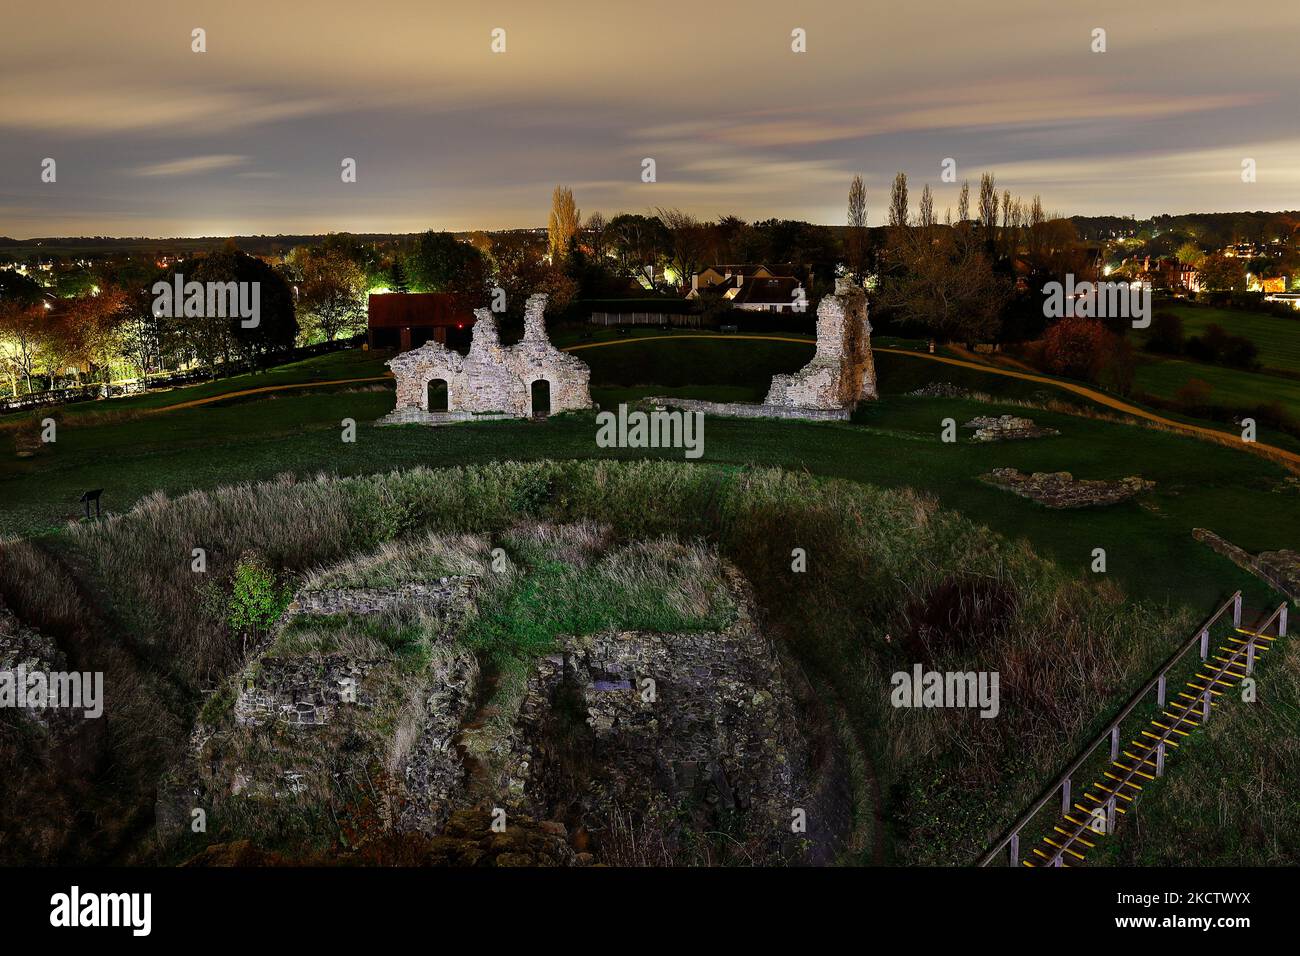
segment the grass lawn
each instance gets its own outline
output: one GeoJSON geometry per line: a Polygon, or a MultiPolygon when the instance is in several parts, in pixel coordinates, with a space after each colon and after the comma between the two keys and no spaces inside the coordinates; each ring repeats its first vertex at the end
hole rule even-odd
{"type": "MultiPolygon", "coordinates": [[[[1214,308],[1171,303],[1157,306],[1157,311],[1167,311],[1180,316],[1186,336],[1201,335],[1210,324],[1219,324],[1229,335],[1240,335],[1252,341],[1259,350],[1259,360],[1265,368],[1300,373],[1300,311],[1294,320],[1246,310],[1214,308]]],[[[1145,341],[1146,333],[1139,333],[1145,341]]]]}
{"type": "MultiPolygon", "coordinates": [[[[1277,491],[1283,470],[1245,453],[1162,432],[1066,415],[1035,411],[1033,418],[1062,430],[1059,438],[1008,444],[941,443],[940,420],[1021,409],[971,401],[890,396],[864,409],[850,425],[709,418],[706,425],[704,461],[778,465],[890,487],[912,486],[935,495],[943,504],[1010,537],[1027,537],[1041,554],[1084,571],[1096,546],[1107,549],[1109,572],[1135,594],[1206,606],[1237,587],[1260,591],[1255,580],[1189,538],[1192,527],[1207,526],[1249,550],[1293,546],[1292,530],[1300,525],[1300,496],[1277,491]],[[1095,510],[1055,512],[981,483],[977,476],[999,465],[1026,470],[1069,470],[1084,478],[1113,478],[1137,473],[1158,483],[1145,502],[1095,510]]],[[[592,415],[561,416],[546,422],[494,422],[443,427],[377,427],[370,424],[392,407],[390,390],[262,396],[130,421],[64,427],[57,442],[30,459],[0,458],[0,532],[38,533],[76,515],[81,491],[102,486],[105,508],[121,512],[155,489],[171,495],[293,472],[356,474],[409,466],[481,462],[500,459],[589,458],[612,454],[595,446],[592,415]],[[340,422],[347,417],[360,423],[356,444],[342,443],[340,422]]],[[[603,382],[614,378],[613,368],[672,370],[682,343],[591,350],[586,355],[603,382]],[[601,367],[599,352],[619,360],[601,367]]],[[[896,356],[881,372],[889,376],[896,362],[926,367],[936,380],[950,380],[958,369],[896,356]]],[[[690,388],[704,397],[728,397],[738,386],[690,388]]],[[[742,366],[755,370],[773,357],[762,350],[742,366]]],[[[633,396],[634,386],[609,386],[607,397],[633,396]]],[[[638,450],[618,450],[613,457],[644,457],[638,450]]]]}
{"type": "MultiPolygon", "coordinates": [[[[1193,378],[1198,378],[1213,386],[1208,400],[1211,404],[1250,409],[1276,400],[1296,417],[1300,419],[1300,380],[1172,358],[1144,358],[1137,366],[1134,389],[1165,399],[1173,399],[1179,388],[1193,378]]],[[[1296,334],[1300,338],[1300,326],[1296,334]]]]}

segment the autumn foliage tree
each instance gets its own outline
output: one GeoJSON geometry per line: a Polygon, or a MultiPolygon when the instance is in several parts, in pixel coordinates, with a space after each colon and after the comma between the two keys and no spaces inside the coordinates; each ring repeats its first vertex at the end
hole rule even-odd
{"type": "Polygon", "coordinates": [[[1099,319],[1068,317],[1060,320],[1048,328],[1043,340],[1043,362],[1048,371],[1058,375],[1095,382],[1099,380],[1108,350],[1114,346],[1116,337],[1099,319]]]}
{"type": "Polygon", "coordinates": [[[557,185],[553,193],[552,205],[548,221],[548,248],[553,263],[561,263],[568,256],[571,243],[578,233],[581,219],[571,188],[557,185]]]}

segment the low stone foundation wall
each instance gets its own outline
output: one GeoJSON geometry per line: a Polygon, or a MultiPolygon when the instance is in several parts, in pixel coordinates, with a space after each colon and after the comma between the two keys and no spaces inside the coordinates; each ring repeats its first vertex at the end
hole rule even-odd
{"type": "Polygon", "coordinates": [[[698,411],[708,415],[748,418],[764,418],[843,421],[851,418],[852,410],[846,408],[824,409],[800,408],[767,404],[723,403],[700,400],[660,397],[643,398],[644,402],[691,411],[698,411]]]}
{"type": "Polygon", "coordinates": [[[234,704],[235,723],[244,726],[260,726],[282,719],[291,725],[318,726],[329,722],[340,705],[370,707],[373,703],[371,695],[361,690],[361,682],[375,662],[350,660],[341,655],[331,655],[323,659],[293,659],[263,658],[258,665],[256,677],[250,677],[234,704]]]}
{"type": "Polygon", "coordinates": [[[1262,552],[1255,556],[1207,529],[1197,528],[1192,531],[1194,539],[1206,544],[1215,551],[1231,560],[1245,570],[1257,576],[1274,588],[1286,595],[1293,605],[1300,604],[1300,552],[1289,550],[1262,552]]]}
{"type": "Polygon", "coordinates": [[[987,483],[1042,504],[1048,508],[1064,509],[1099,506],[1113,504],[1129,499],[1153,487],[1155,483],[1137,476],[1131,476],[1116,480],[1077,479],[1069,472],[1059,472],[1024,474],[1013,468],[998,468],[980,477],[987,483]]]}
{"type": "Polygon", "coordinates": [[[517,417],[503,413],[475,413],[463,411],[440,411],[430,412],[414,406],[403,406],[395,409],[375,422],[382,425],[403,424],[445,425],[473,421],[481,421],[507,419],[517,417]]]}
{"type": "Polygon", "coordinates": [[[428,583],[412,583],[390,588],[349,588],[299,592],[286,610],[286,618],[304,614],[319,616],[338,614],[366,615],[379,613],[404,605],[414,605],[434,609],[463,603],[469,598],[475,588],[475,579],[471,577],[451,577],[428,583]]]}

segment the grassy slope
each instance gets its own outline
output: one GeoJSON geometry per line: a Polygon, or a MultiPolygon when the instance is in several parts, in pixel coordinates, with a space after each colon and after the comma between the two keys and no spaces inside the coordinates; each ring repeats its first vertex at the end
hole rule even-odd
{"type": "MultiPolygon", "coordinates": [[[[783,465],[890,487],[913,487],[933,493],[944,504],[1011,537],[1027,537],[1039,551],[1070,567],[1085,568],[1095,546],[1107,549],[1109,573],[1136,594],[1186,601],[1199,608],[1238,586],[1259,590],[1256,582],[1190,539],[1191,527],[1208,526],[1250,550],[1291,546],[1291,529],[1300,525],[1300,497],[1272,491],[1283,474],[1279,468],[1240,452],[1161,432],[1071,416],[1035,411],[1034,418],[1062,430],[1062,437],[1043,441],[995,445],[941,444],[939,422],[1002,410],[970,401],[892,396],[867,408],[853,425],[709,419],[704,461],[783,465]],[[1026,470],[1070,470],[1083,477],[1117,477],[1137,473],[1157,481],[1149,509],[1134,503],[1098,510],[1053,512],[980,483],[978,475],[1004,464],[1026,470]]],[[[120,512],[155,488],[171,494],[292,472],[305,476],[321,471],[354,474],[399,467],[506,459],[587,458],[612,454],[594,446],[595,425],[589,416],[563,417],[546,423],[502,422],[434,429],[369,427],[391,404],[390,392],[285,396],[175,412],[142,420],[62,429],[59,442],[32,460],[6,459],[0,469],[1,531],[30,531],[51,527],[77,512],[76,498],[88,487],[105,487],[105,507],[120,512]],[[361,423],[357,444],[342,443],[339,422],[347,416],[361,423]]],[[[955,370],[910,359],[894,358],[947,381],[955,370]]],[[[600,360],[620,349],[613,347],[584,353],[599,375],[600,360]]],[[[693,346],[664,342],[663,362],[693,346]]],[[[637,450],[620,450],[612,457],[648,457],[637,450]]]]}
{"type": "Polygon", "coordinates": [[[1235,309],[1226,309],[1175,304],[1159,305],[1158,310],[1171,312],[1181,317],[1186,336],[1201,335],[1210,324],[1218,324],[1230,334],[1244,336],[1258,347],[1260,363],[1267,368],[1300,373],[1300,312],[1295,319],[1281,318],[1267,314],[1235,309]]]}
{"type": "MultiPolygon", "coordinates": [[[[1293,320],[1248,311],[1202,307],[1171,303],[1159,305],[1159,310],[1174,313],[1182,319],[1187,337],[1203,334],[1208,325],[1219,324],[1230,334],[1244,336],[1256,344],[1264,372],[1251,372],[1203,363],[1144,354],[1137,370],[1135,390],[1171,400],[1180,387],[1195,376],[1214,387],[1209,400],[1215,404],[1250,409],[1264,403],[1278,401],[1294,415],[1300,418],[1300,380],[1267,373],[1273,369],[1300,375],[1300,318],[1293,320]]],[[[1138,342],[1145,342],[1146,333],[1138,332],[1138,342]]]]}
{"type": "MultiPolygon", "coordinates": [[[[649,463],[613,468],[608,462],[515,464],[442,472],[416,468],[347,482],[270,482],[152,502],[120,520],[83,526],[43,541],[79,570],[79,581],[107,618],[90,650],[96,657],[125,643],[167,667],[168,718],[181,723],[213,676],[237,669],[240,646],[193,577],[188,550],[197,539],[210,545],[209,587],[228,580],[237,560],[252,550],[291,576],[422,530],[500,534],[524,517],[559,523],[587,520],[610,525],[619,541],[705,536],[752,581],[764,612],[764,625],[795,657],[826,703],[810,716],[822,726],[853,727],[847,747],[863,746],[875,756],[898,861],[957,864],[970,860],[1097,723],[1096,710],[1110,706],[1162,655],[1172,618],[1152,604],[1129,601],[1107,582],[1079,581],[1020,546],[994,537],[916,494],[815,479],[798,472],[649,463]],[[902,711],[888,706],[888,674],[909,664],[918,629],[935,618],[936,601],[945,636],[923,652],[941,670],[990,670],[1003,674],[1005,702],[998,721],[984,721],[962,710],[902,711]],[[959,601],[936,585],[956,579],[1011,600],[999,607],[959,601]],[[807,572],[790,573],[793,546],[808,550],[807,572]]],[[[183,746],[184,734],[171,726],[156,728],[156,700],[113,725],[116,750],[155,761],[183,746]]],[[[30,587],[49,578],[28,569],[51,566],[43,552],[26,565],[8,563],[37,548],[22,540],[0,549],[0,591],[27,590],[28,618],[36,621],[70,589],[30,587]]],[[[488,635],[488,645],[537,644],[554,609],[528,598],[502,615],[507,631],[488,635]]],[[[132,766],[136,792],[151,805],[155,776],[147,765],[132,766]]],[[[642,596],[640,609],[662,614],[661,595],[680,589],[657,585],[642,596]]],[[[581,615],[622,603],[598,598],[581,615]]]]}
{"type": "MultiPolygon", "coordinates": [[[[1292,545],[1291,530],[1300,524],[1300,498],[1272,490],[1282,471],[1249,455],[1165,433],[1042,411],[1030,414],[1064,432],[1058,439],[1008,445],[943,445],[936,436],[940,419],[989,413],[989,406],[967,401],[902,397],[896,394],[930,381],[948,381],[1017,398],[1039,399],[1046,391],[1039,386],[914,359],[877,356],[886,399],[864,410],[854,425],[708,420],[705,461],[770,463],[894,487],[910,486],[932,493],[945,505],[1012,537],[1025,536],[1039,553],[1082,571],[1096,545],[1107,548],[1111,574],[1136,596],[1174,599],[1204,611],[1213,596],[1244,586],[1257,605],[1267,602],[1255,581],[1189,539],[1192,526],[1211,526],[1251,550],[1292,545]],[[1054,513],[982,485],[976,476],[996,464],[1039,470],[1065,468],[1088,478],[1140,473],[1160,483],[1149,499],[1159,510],[1129,504],[1099,511],[1054,513]]],[[[86,487],[106,486],[108,507],[120,511],[155,487],[174,493],[191,488],[210,488],[289,471],[309,475],[321,470],[350,474],[414,465],[530,458],[643,457],[639,452],[602,452],[594,447],[594,425],[588,416],[562,417],[545,424],[506,422],[444,428],[370,428],[367,424],[392,407],[387,391],[284,396],[231,402],[139,420],[64,428],[59,443],[29,462],[0,457],[0,531],[46,528],[75,510],[75,496],[86,487]],[[338,422],[348,416],[362,423],[356,446],[340,442],[338,422]]],[[[753,344],[701,341],[586,350],[579,353],[611,394],[635,371],[641,381],[664,377],[686,364],[712,384],[679,386],[723,398],[727,389],[754,389],[764,375],[797,367],[811,352],[802,346],[773,344],[766,360],[735,363],[734,350],[753,344]]]]}
{"type": "MultiPolygon", "coordinates": [[[[1278,401],[1295,416],[1300,417],[1300,381],[1259,372],[1252,372],[1178,359],[1143,358],[1136,371],[1135,390],[1166,399],[1173,399],[1179,388],[1192,378],[1198,378],[1213,386],[1208,400],[1213,404],[1252,409],[1262,404],[1278,401]]],[[[1300,339],[1300,327],[1296,334],[1300,339]]]]}

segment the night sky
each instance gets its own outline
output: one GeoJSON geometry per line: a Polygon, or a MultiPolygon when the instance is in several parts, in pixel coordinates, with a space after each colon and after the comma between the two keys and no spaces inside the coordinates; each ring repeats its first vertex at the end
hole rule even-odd
{"type": "Polygon", "coordinates": [[[746,3],[510,2],[160,2],[9,4],[0,21],[0,234],[21,238],[62,235],[172,236],[544,226],[554,184],[572,185],[583,214],[678,206],[706,219],[725,214],[843,223],[849,179],[864,175],[872,225],[883,221],[890,179],[905,169],[916,193],[929,180],[940,212],[955,205],[959,180],[993,170],[999,186],[1065,215],[1290,209],[1300,206],[1300,111],[1297,85],[1300,2],[1166,4],[1048,0],[746,3]],[[939,182],[945,157],[958,161],[958,185],[939,182]],[[341,183],[340,161],[357,159],[357,183],[341,183]],[[194,27],[207,31],[207,53],[190,52],[194,27]],[[57,161],[57,183],[40,182],[44,157],[57,161]],[[644,157],[657,161],[657,183],[640,181],[644,157]],[[807,53],[790,52],[793,29],[806,30],[807,53]],[[506,53],[491,53],[491,30],[506,30],[506,53]],[[1092,30],[1106,29],[1107,53],[1092,53],[1092,30]],[[1241,162],[1256,160],[1258,182],[1242,183],[1241,162]]]}

